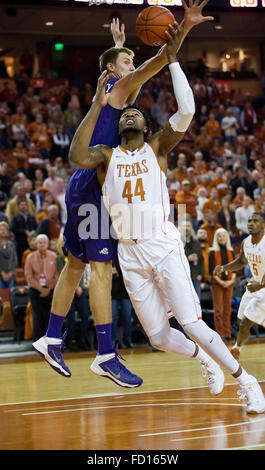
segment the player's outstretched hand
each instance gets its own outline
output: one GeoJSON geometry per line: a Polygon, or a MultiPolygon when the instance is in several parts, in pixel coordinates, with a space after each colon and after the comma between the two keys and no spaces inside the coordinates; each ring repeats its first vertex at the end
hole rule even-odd
{"type": "Polygon", "coordinates": [[[179,50],[181,42],[181,37],[179,33],[180,31],[180,27],[179,25],[176,21],[173,26],[169,24],[169,31],[165,31],[165,33],[167,37],[167,54],[169,63],[173,62],[177,60],[177,51],[179,50]]]}
{"type": "Polygon", "coordinates": [[[182,0],[182,4],[184,9],[184,17],[183,24],[185,31],[189,31],[190,30],[195,26],[208,21],[213,21],[215,17],[209,16],[202,16],[202,9],[206,6],[209,1],[210,0],[203,0],[200,4],[200,0],[188,0],[189,7],[188,4],[187,6],[186,0],[182,0]]]}
{"type": "Polygon", "coordinates": [[[123,47],[124,44],[126,39],[125,34],[125,25],[123,24],[122,23],[120,28],[119,18],[113,18],[112,22],[111,23],[111,32],[113,37],[113,41],[114,41],[116,47],[123,47]]]}
{"type": "Polygon", "coordinates": [[[213,272],[213,276],[217,276],[223,272],[223,267],[219,265],[218,265],[214,268],[213,272]]]}
{"type": "Polygon", "coordinates": [[[103,107],[107,105],[109,97],[109,93],[105,93],[105,88],[107,83],[109,79],[109,75],[108,75],[106,70],[103,72],[98,79],[97,83],[97,87],[95,97],[95,102],[96,102],[101,106],[103,107]]]}

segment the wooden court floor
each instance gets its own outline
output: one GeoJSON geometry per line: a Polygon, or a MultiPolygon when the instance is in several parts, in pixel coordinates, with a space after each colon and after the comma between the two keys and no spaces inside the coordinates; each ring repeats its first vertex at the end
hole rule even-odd
{"type": "MultiPolygon", "coordinates": [[[[237,394],[238,387],[234,379],[225,373],[225,387],[221,395],[211,396],[200,372],[200,366],[197,360],[183,358],[145,348],[132,351],[128,350],[121,351],[126,361],[126,366],[143,378],[144,382],[142,386],[132,390],[118,387],[110,380],[96,376],[89,369],[95,353],[64,354],[65,361],[72,371],[72,378],[64,378],[57,374],[36,354],[26,358],[0,359],[0,450],[172,450],[265,450],[265,414],[254,416],[246,416],[245,405],[239,404],[237,394]]],[[[265,392],[265,341],[257,340],[246,345],[242,353],[241,364],[250,373],[256,376],[265,392]]]]}

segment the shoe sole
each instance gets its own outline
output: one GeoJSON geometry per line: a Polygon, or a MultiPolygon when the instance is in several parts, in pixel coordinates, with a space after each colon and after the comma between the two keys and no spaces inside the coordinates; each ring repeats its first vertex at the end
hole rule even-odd
{"type": "Polygon", "coordinates": [[[101,369],[100,369],[96,366],[92,364],[90,367],[90,370],[97,375],[107,378],[111,380],[118,385],[125,388],[136,388],[143,384],[142,383],[142,382],[138,384],[130,384],[119,381],[118,379],[114,377],[109,373],[105,372],[101,369]]]}
{"type": "Polygon", "coordinates": [[[39,344],[37,348],[36,342],[34,343],[32,344],[32,345],[38,354],[44,358],[51,368],[61,375],[67,378],[70,378],[71,376],[71,372],[70,374],[66,374],[62,367],[55,361],[46,353],[41,350],[39,344]],[[39,346],[39,350],[38,348],[39,346]]]}
{"type": "Polygon", "coordinates": [[[247,410],[247,414],[258,415],[256,414],[261,414],[265,412],[265,406],[260,410],[251,409],[247,410]]]}

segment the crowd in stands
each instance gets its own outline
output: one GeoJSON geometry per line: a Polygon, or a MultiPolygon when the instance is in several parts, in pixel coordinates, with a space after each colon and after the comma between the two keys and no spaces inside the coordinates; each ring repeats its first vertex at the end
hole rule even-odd
{"type": "MultiPolygon", "coordinates": [[[[184,138],[168,157],[169,168],[167,178],[170,201],[174,208],[174,220],[181,225],[186,252],[190,263],[194,284],[200,297],[201,286],[211,282],[214,260],[209,265],[210,253],[213,246],[218,246],[215,236],[216,231],[222,227],[228,234],[229,250],[237,254],[242,240],[247,236],[247,222],[249,215],[255,211],[265,211],[265,100],[262,96],[258,107],[252,97],[240,89],[229,90],[224,86],[218,87],[213,79],[208,77],[197,78],[192,76],[190,80],[196,103],[196,114],[184,138]],[[185,218],[179,209],[183,203],[186,207],[185,218]]],[[[35,239],[38,234],[45,234],[49,240],[49,250],[57,252],[57,243],[67,218],[64,198],[67,182],[74,169],[68,162],[68,150],[75,131],[87,109],[86,93],[67,82],[50,86],[44,80],[40,89],[30,78],[13,86],[6,80],[0,93],[0,261],[1,265],[0,280],[1,287],[11,288],[16,281],[16,267],[24,269],[27,255],[36,249],[35,239]],[[10,261],[3,264],[3,260],[10,256],[10,261]]],[[[150,115],[153,133],[162,127],[176,108],[169,71],[165,70],[144,85],[137,102],[150,115]]],[[[229,331],[219,331],[222,337],[230,336],[229,331]]],[[[231,286],[236,279],[222,279],[231,286]]]]}

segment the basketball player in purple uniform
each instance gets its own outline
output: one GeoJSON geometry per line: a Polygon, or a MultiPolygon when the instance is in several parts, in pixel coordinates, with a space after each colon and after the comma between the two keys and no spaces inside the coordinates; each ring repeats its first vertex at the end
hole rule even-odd
{"type": "MultiPolygon", "coordinates": [[[[94,320],[98,344],[98,353],[93,363],[93,370],[100,375],[110,378],[119,385],[125,387],[136,387],[142,385],[142,379],[128,370],[119,360],[118,352],[113,349],[111,335],[112,320],[111,305],[111,261],[116,254],[117,241],[109,237],[109,216],[101,200],[102,195],[95,170],[84,170],[80,169],[73,174],[68,184],[66,195],[68,218],[64,233],[64,249],[68,255],[68,260],[59,278],[54,293],[49,324],[46,335],[33,343],[34,347],[56,371],[66,377],[70,377],[71,373],[63,360],[61,353],[62,340],[61,333],[63,322],[72,302],[76,288],[84,272],[85,264],[89,262],[91,267],[90,295],[90,305],[94,320]]],[[[75,161],[78,166],[78,154],[85,151],[78,136],[80,130],[92,128],[97,123],[89,145],[103,144],[113,148],[119,144],[118,123],[123,107],[134,103],[142,85],[163,68],[168,62],[165,44],[157,54],[135,70],[133,63],[134,53],[129,49],[122,47],[116,47],[104,52],[100,58],[100,72],[106,70],[109,76],[101,75],[95,100],[89,112],[80,125],[71,145],[70,153],[75,153],[75,161]],[[103,84],[109,103],[97,114],[97,100],[103,84]]],[[[199,6],[197,0],[189,8],[183,0],[185,14],[183,21],[174,33],[176,52],[178,51],[185,37],[193,26],[214,19],[211,17],[203,17],[201,13],[208,0],[204,0],[199,6]]]]}

